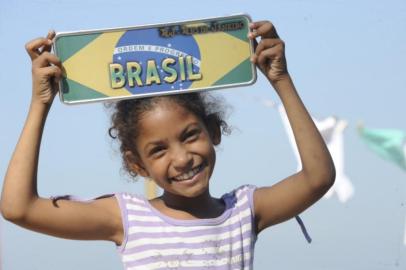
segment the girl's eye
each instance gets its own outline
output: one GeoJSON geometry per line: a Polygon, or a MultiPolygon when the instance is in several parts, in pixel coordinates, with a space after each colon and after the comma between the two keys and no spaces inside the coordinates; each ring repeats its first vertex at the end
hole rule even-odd
{"type": "Polygon", "coordinates": [[[200,131],[199,129],[194,129],[190,131],[185,134],[185,136],[184,140],[187,142],[191,142],[195,140],[199,137],[200,131]]]}
{"type": "Polygon", "coordinates": [[[157,147],[153,147],[149,152],[149,156],[154,157],[158,157],[162,155],[164,153],[165,147],[161,146],[155,146],[157,147]]]}

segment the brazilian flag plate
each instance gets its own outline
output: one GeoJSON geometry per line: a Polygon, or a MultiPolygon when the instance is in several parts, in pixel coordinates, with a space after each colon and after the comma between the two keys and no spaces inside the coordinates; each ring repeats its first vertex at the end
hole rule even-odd
{"type": "Polygon", "coordinates": [[[247,36],[251,19],[248,15],[235,15],[231,16],[154,25],[150,25],[112,29],[57,33],[54,44],[55,52],[62,62],[64,74],[60,84],[60,97],[63,102],[69,104],[131,98],[192,92],[253,84],[256,80],[256,68],[250,61],[250,57],[253,52],[253,45],[247,36]]]}

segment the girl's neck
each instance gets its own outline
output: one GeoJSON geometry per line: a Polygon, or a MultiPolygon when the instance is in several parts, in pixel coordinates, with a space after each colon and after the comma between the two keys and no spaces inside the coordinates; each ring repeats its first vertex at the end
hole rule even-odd
{"type": "Polygon", "coordinates": [[[209,190],[206,190],[204,193],[196,197],[190,198],[172,194],[168,192],[164,192],[161,198],[166,207],[174,210],[187,212],[189,214],[197,218],[211,218],[216,217],[222,214],[225,208],[224,203],[220,200],[215,198],[210,195],[209,190]]]}

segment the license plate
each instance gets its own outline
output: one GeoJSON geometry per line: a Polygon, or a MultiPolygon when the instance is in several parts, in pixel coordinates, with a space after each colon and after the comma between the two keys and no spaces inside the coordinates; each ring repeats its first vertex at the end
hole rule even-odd
{"type": "Polygon", "coordinates": [[[253,84],[256,80],[256,67],[249,61],[253,51],[253,43],[247,37],[251,20],[248,15],[236,15],[224,17],[151,25],[121,28],[57,33],[54,44],[55,54],[61,59],[64,72],[60,85],[60,97],[62,102],[69,104],[118,99],[137,98],[149,96],[174,94],[233,87],[253,84]]]}

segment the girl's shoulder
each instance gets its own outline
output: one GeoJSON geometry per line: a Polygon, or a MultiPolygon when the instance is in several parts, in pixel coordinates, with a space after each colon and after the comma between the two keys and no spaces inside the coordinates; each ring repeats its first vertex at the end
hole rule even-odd
{"type": "Polygon", "coordinates": [[[253,198],[255,189],[257,188],[256,186],[246,184],[248,185],[243,185],[234,189],[231,191],[223,195],[222,198],[226,203],[227,204],[234,205],[238,207],[240,207],[246,204],[249,208],[254,209],[253,198]]]}
{"type": "Polygon", "coordinates": [[[119,204],[121,211],[127,212],[129,210],[133,210],[143,212],[150,212],[149,205],[147,202],[147,198],[142,195],[133,193],[123,192],[119,192],[114,194],[119,204]]]}
{"type": "Polygon", "coordinates": [[[137,204],[145,204],[145,202],[146,198],[142,195],[134,193],[122,192],[119,192],[114,194],[114,196],[120,200],[128,201],[133,202],[137,204]]]}
{"type": "Polygon", "coordinates": [[[230,194],[234,194],[239,197],[245,194],[252,193],[257,187],[255,185],[245,184],[240,186],[225,194],[225,195],[230,194]]]}

